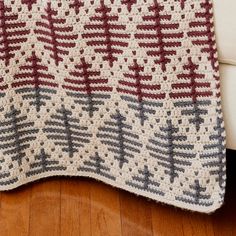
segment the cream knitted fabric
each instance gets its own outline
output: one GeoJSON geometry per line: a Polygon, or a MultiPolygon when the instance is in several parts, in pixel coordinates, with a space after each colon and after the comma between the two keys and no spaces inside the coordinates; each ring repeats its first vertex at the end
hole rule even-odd
{"type": "Polygon", "coordinates": [[[43,0],[2,0],[0,4],[0,190],[8,190],[39,178],[58,175],[89,176],[114,186],[163,202],[184,208],[202,212],[212,212],[223,203],[225,187],[225,135],[221,109],[218,65],[213,22],[212,1],[206,0],[43,0]]]}

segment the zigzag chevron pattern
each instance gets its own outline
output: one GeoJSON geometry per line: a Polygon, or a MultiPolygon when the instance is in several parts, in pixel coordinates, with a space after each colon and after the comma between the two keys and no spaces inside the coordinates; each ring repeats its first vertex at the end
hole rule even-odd
{"type": "Polygon", "coordinates": [[[2,0],[0,4],[0,190],[12,189],[36,179],[57,175],[89,176],[114,186],[155,200],[187,209],[202,212],[211,212],[222,205],[224,198],[226,173],[225,156],[225,134],[221,106],[218,64],[213,21],[212,1],[203,0],[46,0],[2,0]]]}

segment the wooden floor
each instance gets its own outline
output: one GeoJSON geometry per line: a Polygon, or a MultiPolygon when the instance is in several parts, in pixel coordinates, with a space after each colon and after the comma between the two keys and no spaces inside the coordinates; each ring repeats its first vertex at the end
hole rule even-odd
{"type": "Polygon", "coordinates": [[[39,181],[36,183],[30,184],[13,191],[0,193],[0,236],[22,236],[26,235],[33,236],[52,236],[56,235],[67,236],[73,235],[80,236],[100,235],[105,236],[117,236],[121,235],[134,236],[144,236],[148,235],[173,236],[183,235],[188,236],[194,235],[195,236],[236,236],[236,230],[236,152],[228,151],[228,168],[227,191],[225,204],[222,208],[212,215],[206,215],[179,210],[173,207],[160,204],[121,190],[116,189],[91,179],[83,178],[54,178],[39,181]]]}

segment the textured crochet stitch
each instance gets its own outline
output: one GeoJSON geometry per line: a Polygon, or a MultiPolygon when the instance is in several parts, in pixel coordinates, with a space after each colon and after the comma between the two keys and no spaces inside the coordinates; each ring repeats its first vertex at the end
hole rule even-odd
{"type": "Polygon", "coordinates": [[[31,181],[45,177],[58,175],[81,176],[93,177],[106,183],[149,198],[183,208],[201,212],[212,212],[223,204],[225,189],[225,134],[221,108],[219,72],[213,22],[212,0],[37,0],[1,0],[0,5],[0,190],[9,190],[31,181]]]}

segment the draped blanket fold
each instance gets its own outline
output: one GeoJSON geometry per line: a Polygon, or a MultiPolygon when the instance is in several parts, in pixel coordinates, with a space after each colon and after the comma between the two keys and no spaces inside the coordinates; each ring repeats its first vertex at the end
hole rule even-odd
{"type": "Polygon", "coordinates": [[[0,190],[8,190],[41,178],[58,175],[91,177],[116,187],[165,203],[191,210],[209,213],[223,205],[226,175],[225,156],[225,134],[221,106],[219,71],[213,21],[212,0],[40,0],[2,0],[0,4],[0,190]]]}

